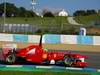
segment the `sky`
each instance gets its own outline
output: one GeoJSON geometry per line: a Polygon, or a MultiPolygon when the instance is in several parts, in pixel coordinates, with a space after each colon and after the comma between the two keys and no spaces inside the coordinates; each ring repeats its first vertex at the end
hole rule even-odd
{"type": "MultiPolygon", "coordinates": [[[[100,0],[37,0],[37,5],[34,7],[38,10],[48,9],[51,10],[59,10],[64,9],[69,13],[71,14],[77,10],[81,10],[79,9],[84,10],[89,9],[93,9],[97,10],[100,9],[100,0]]],[[[21,6],[26,8],[27,9],[31,9],[32,8],[31,5],[31,0],[6,0],[7,2],[14,3],[17,7],[21,7],[21,6]]],[[[0,4],[2,2],[4,2],[4,0],[0,0],[0,4]]]]}

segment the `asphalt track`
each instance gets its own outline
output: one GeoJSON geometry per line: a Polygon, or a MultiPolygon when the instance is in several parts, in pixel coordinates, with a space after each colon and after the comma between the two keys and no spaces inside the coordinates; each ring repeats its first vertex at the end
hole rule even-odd
{"type": "MultiPolygon", "coordinates": [[[[70,52],[77,53],[78,53],[88,56],[88,59],[86,59],[86,62],[88,62],[88,64],[87,68],[93,68],[100,69],[100,53],[92,52],[82,52],[76,51],[78,52],[72,51],[70,52]]],[[[0,60],[2,58],[0,53],[0,60]]],[[[53,51],[53,50],[52,49],[52,51],[53,51]]]]}
{"type": "Polygon", "coordinates": [[[94,53],[86,52],[78,52],[76,53],[80,53],[84,55],[88,56],[88,59],[85,60],[88,62],[88,66],[89,68],[93,68],[100,69],[100,53],[96,53],[92,52],[94,53]]]}

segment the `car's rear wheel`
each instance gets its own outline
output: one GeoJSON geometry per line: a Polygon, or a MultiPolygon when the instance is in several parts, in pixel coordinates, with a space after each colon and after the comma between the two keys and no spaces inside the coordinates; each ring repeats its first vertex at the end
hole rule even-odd
{"type": "Polygon", "coordinates": [[[7,56],[6,59],[6,63],[11,64],[13,64],[16,60],[16,58],[14,54],[11,54],[7,56]]]}

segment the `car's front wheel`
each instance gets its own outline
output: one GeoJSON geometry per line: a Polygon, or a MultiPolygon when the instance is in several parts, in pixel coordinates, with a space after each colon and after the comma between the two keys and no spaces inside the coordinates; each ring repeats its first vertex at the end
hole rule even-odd
{"type": "Polygon", "coordinates": [[[63,61],[64,61],[65,66],[72,66],[73,64],[73,59],[68,56],[65,56],[63,61]]]}

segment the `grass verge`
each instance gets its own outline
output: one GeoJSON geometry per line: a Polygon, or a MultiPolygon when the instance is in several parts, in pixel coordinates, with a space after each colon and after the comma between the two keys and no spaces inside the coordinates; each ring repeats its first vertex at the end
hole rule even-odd
{"type": "Polygon", "coordinates": [[[12,75],[92,75],[88,73],[76,73],[64,72],[29,72],[17,71],[0,71],[0,75],[9,75],[7,74],[12,75]]]}

